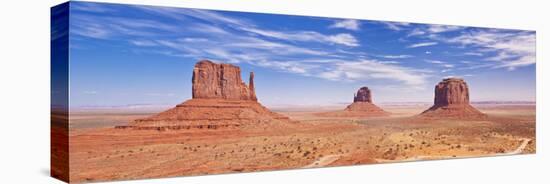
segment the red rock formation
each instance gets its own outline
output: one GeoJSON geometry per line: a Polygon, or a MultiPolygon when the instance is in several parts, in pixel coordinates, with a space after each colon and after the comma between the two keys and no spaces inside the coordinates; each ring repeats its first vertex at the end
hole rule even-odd
{"type": "Polygon", "coordinates": [[[319,113],[318,115],[322,116],[345,117],[373,117],[386,116],[390,114],[372,103],[372,98],[370,89],[367,87],[361,87],[354,96],[354,102],[346,107],[343,111],[328,112],[324,113],[319,113]]]}
{"type": "Polygon", "coordinates": [[[250,100],[257,101],[257,98],[255,93],[254,78],[254,73],[252,72],[250,72],[249,84],[248,88],[249,87],[250,100]]]}
{"type": "Polygon", "coordinates": [[[372,103],[371,92],[369,88],[367,87],[361,87],[355,95],[354,93],[354,102],[367,102],[372,103]]]}
{"type": "Polygon", "coordinates": [[[445,118],[468,119],[480,119],[488,117],[470,105],[469,98],[469,90],[468,86],[464,80],[459,78],[447,78],[435,85],[434,105],[428,109],[422,112],[420,116],[430,118],[445,118]]]}
{"type": "MultiPolygon", "coordinates": [[[[253,88],[251,89],[242,81],[241,76],[240,68],[230,64],[217,64],[207,60],[202,60],[196,64],[193,73],[192,97],[195,99],[217,99],[240,100],[251,100],[256,98],[255,92],[253,88]]],[[[253,84],[253,73],[251,73],[250,80],[253,84]]]]}
{"type": "Polygon", "coordinates": [[[129,126],[121,126],[117,128],[152,129],[179,129],[202,128],[214,129],[219,128],[244,126],[256,123],[263,123],[284,122],[289,121],[288,117],[272,112],[257,102],[253,78],[254,74],[251,72],[248,86],[242,81],[239,67],[229,64],[217,64],[207,60],[203,60],[196,64],[193,72],[192,87],[192,99],[184,102],[171,109],[146,118],[136,120],[129,126]]]}

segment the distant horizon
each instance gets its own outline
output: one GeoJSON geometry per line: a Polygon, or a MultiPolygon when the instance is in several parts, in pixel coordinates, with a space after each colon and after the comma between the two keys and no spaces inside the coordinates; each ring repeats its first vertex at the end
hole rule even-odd
{"type": "MultiPolygon", "coordinates": [[[[91,109],[99,109],[97,110],[106,109],[126,109],[130,108],[135,109],[160,108],[172,107],[185,101],[177,103],[173,104],[135,104],[117,105],[93,106],[94,105],[86,106],[73,106],[72,109],[80,110],[91,109]]],[[[354,102],[339,102],[341,103],[325,104],[264,104],[267,108],[302,107],[335,107],[346,106],[354,102]]],[[[493,105],[536,105],[536,101],[471,101],[470,103],[473,105],[484,105],[488,104],[493,105]]],[[[423,102],[419,101],[415,102],[410,101],[408,102],[374,102],[376,105],[385,106],[415,105],[432,105],[433,101],[429,102],[425,101],[423,102]]]]}
{"type": "Polygon", "coordinates": [[[240,67],[243,79],[247,79],[249,71],[254,71],[256,91],[259,101],[267,107],[282,104],[309,105],[330,105],[352,102],[353,95],[360,87],[367,86],[372,90],[374,103],[433,103],[433,88],[441,80],[450,76],[464,78],[470,89],[470,102],[487,101],[511,101],[536,102],[536,66],[535,31],[379,21],[269,14],[236,12],[150,6],[78,2],[71,2],[70,39],[70,108],[121,106],[136,104],[177,104],[191,98],[191,77],[194,64],[203,59],[233,64],[240,67]]]}

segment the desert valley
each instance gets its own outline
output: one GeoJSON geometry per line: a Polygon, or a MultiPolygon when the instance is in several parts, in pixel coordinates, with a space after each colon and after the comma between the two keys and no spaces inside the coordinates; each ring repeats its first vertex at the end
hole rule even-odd
{"type": "MultiPolygon", "coordinates": [[[[435,86],[434,104],[376,104],[376,95],[367,87],[361,87],[350,99],[349,105],[330,109],[311,107],[289,109],[281,108],[270,109],[260,104],[261,96],[255,96],[254,73],[250,73],[248,84],[242,81],[240,67],[229,64],[219,64],[204,60],[197,63],[193,71],[193,98],[169,109],[144,111],[118,110],[71,111],[69,122],[70,182],[82,182],[225,173],[365,164],[427,160],[536,153],[535,103],[470,103],[469,90],[465,80],[457,78],[445,79],[435,86]]],[[[67,150],[57,149],[57,154],[66,154],[67,150]]]]}

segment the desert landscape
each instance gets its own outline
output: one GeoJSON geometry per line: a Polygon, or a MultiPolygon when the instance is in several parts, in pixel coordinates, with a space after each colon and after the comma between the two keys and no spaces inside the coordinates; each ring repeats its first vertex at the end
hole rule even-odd
{"type": "Polygon", "coordinates": [[[248,84],[242,81],[240,67],[230,64],[218,64],[204,59],[194,66],[192,81],[192,98],[172,108],[146,111],[118,110],[72,110],[69,117],[69,154],[70,172],[69,177],[71,182],[92,182],[97,181],[229,173],[351,165],[492,156],[536,153],[535,102],[470,102],[467,81],[457,78],[447,78],[435,85],[433,104],[423,103],[411,103],[375,104],[376,95],[367,86],[359,88],[348,105],[329,109],[318,107],[308,107],[287,109],[283,108],[270,109],[262,105],[255,92],[254,73],[250,73],[248,84]]]}

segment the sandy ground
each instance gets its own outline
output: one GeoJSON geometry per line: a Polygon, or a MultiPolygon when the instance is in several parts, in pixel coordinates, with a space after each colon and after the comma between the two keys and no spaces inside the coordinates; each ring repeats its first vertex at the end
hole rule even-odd
{"type": "Polygon", "coordinates": [[[322,112],[314,109],[305,109],[281,112],[296,122],[288,126],[276,127],[257,126],[252,128],[233,128],[213,130],[170,130],[166,131],[146,130],[122,130],[111,127],[124,124],[130,120],[150,115],[146,113],[135,113],[117,114],[102,112],[72,114],[71,118],[70,147],[71,181],[76,182],[165,177],[187,175],[199,175],[208,174],[333,166],[457,158],[535,153],[535,106],[488,106],[480,107],[481,111],[489,115],[489,119],[481,121],[438,120],[422,121],[410,117],[426,109],[418,106],[381,107],[393,114],[389,117],[377,118],[344,118],[318,117],[314,114],[322,112]]]}

